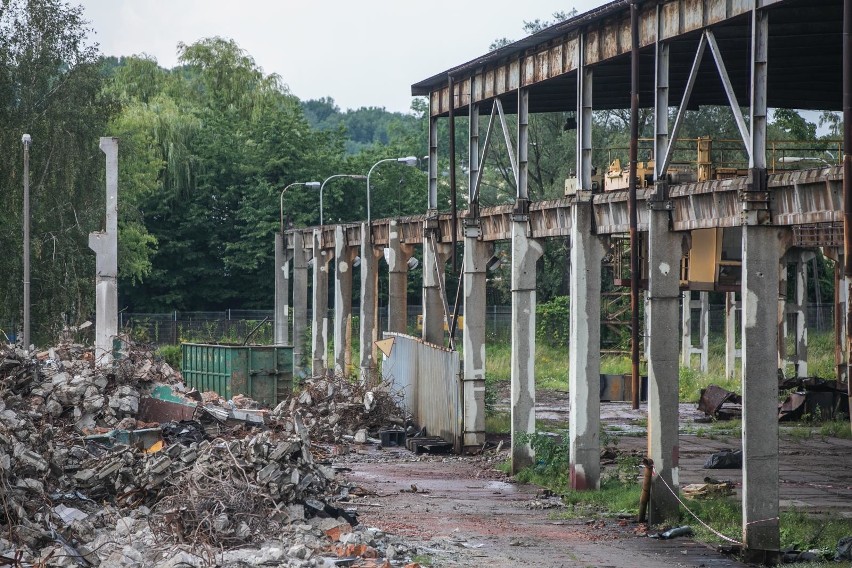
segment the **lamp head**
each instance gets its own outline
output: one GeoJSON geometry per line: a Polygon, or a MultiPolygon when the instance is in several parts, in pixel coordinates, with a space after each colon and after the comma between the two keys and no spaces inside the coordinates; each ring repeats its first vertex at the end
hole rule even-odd
{"type": "Polygon", "coordinates": [[[405,157],[397,158],[397,162],[404,164],[407,166],[412,167],[416,166],[418,163],[418,159],[413,156],[409,156],[405,157]]]}
{"type": "Polygon", "coordinates": [[[31,143],[31,136],[32,135],[24,133],[21,140],[24,145],[30,145],[31,143]]]}
{"type": "Polygon", "coordinates": [[[314,181],[310,181],[312,182],[307,182],[304,184],[306,188],[317,190],[315,189],[320,189],[322,183],[314,181]]]}

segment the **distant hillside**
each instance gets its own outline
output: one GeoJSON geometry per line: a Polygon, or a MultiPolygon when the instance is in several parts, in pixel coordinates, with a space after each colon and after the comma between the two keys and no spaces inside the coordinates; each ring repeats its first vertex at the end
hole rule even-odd
{"type": "Polygon", "coordinates": [[[375,107],[363,107],[356,110],[341,111],[332,98],[324,97],[317,100],[301,101],[304,116],[312,127],[319,130],[334,130],[340,128],[345,130],[346,140],[345,144],[347,153],[353,155],[374,144],[389,144],[392,130],[410,131],[417,129],[418,119],[413,115],[387,111],[383,108],[375,107]]]}

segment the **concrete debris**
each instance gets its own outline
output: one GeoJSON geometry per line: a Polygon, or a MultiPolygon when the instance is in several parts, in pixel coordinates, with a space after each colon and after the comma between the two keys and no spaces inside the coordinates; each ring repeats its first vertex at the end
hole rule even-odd
{"type": "Polygon", "coordinates": [[[346,505],[357,492],[329,464],[344,436],[392,431],[395,440],[406,423],[398,398],[380,387],[367,390],[345,380],[331,378],[312,381],[271,412],[243,395],[226,401],[206,393],[189,392],[178,373],[144,347],[125,341],[111,369],[95,369],[91,349],[67,343],[29,357],[21,350],[0,347],[0,480],[5,488],[0,531],[11,540],[0,538],[0,563],[10,560],[17,566],[286,566],[336,566],[345,558],[351,566],[401,566],[418,554],[417,548],[379,530],[358,526],[357,513],[346,505]]]}

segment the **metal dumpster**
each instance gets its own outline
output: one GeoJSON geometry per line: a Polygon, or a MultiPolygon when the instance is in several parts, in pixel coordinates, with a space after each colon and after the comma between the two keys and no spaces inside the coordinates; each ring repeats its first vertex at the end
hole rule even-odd
{"type": "Polygon", "coordinates": [[[293,348],[289,346],[261,346],[221,345],[181,343],[182,363],[181,371],[186,384],[201,391],[214,391],[224,398],[229,399],[238,394],[248,396],[264,405],[273,407],[292,393],[293,365],[293,348]]]}

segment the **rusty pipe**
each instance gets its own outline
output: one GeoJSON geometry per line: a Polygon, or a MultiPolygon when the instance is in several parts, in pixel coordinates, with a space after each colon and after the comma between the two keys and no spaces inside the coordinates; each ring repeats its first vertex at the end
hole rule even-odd
{"type": "Polygon", "coordinates": [[[645,469],[643,479],[640,497],[639,511],[638,518],[638,522],[646,522],[647,518],[647,508],[650,498],[651,486],[653,470],[653,460],[646,457],[642,462],[645,469]]]}
{"type": "MultiPolygon", "coordinates": [[[[852,351],[852,298],[849,288],[849,284],[852,280],[852,0],[844,0],[843,36],[843,118],[844,122],[843,141],[843,186],[844,208],[844,274],[846,278],[847,293],[846,318],[847,391],[848,397],[852,402],[852,373],[849,364],[852,359],[849,355],[852,351]]],[[[852,413],[850,419],[852,425],[852,413]]]]}
{"type": "Polygon", "coordinates": [[[631,98],[630,121],[629,176],[629,221],[631,289],[630,297],[631,313],[631,331],[632,409],[638,409],[640,397],[639,358],[639,294],[641,277],[639,263],[638,218],[637,203],[637,185],[636,181],[637,171],[639,126],[638,121],[639,100],[638,85],[639,43],[638,31],[639,27],[638,20],[639,9],[637,0],[633,0],[630,5],[631,21],[631,98]]]}
{"type": "Polygon", "coordinates": [[[448,112],[449,128],[450,180],[451,216],[451,229],[452,233],[451,237],[452,247],[452,270],[455,275],[458,270],[456,254],[458,221],[457,202],[456,165],[455,138],[455,103],[454,82],[453,78],[450,74],[448,77],[449,101],[449,108],[448,112]]]}

